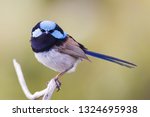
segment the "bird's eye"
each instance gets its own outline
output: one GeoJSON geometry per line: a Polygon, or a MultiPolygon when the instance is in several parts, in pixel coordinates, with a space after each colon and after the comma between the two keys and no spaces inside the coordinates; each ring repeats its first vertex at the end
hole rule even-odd
{"type": "Polygon", "coordinates": [[[53,31],[55,30],[51,30],[47,32],[52,33],[55,32],[53,31]]]}
{"type": "Polygon", "coordinates": [[[43,29],[39,29],[43,32],[45,32],[45,30],[43,29]]]}
{"type": "Polygon", "coordinates": [[[54,31],[55,30],[51,30],[47,31],[43,29],[39,29],[42,31],[40,32],[46,33],[44,32],[53,33],[54,31]]]}

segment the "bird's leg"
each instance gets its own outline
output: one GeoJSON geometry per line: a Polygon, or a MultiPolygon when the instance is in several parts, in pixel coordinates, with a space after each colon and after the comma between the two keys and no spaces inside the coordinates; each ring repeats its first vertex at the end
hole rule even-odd
{"type": "Polygon", "coordinates": [[[58,74],[55,78],[56,85],[58,90],[57,90],[58,92],[61,88],[61,82],[59,80],[62,76],[63,75],[69,70],[65,70],[65,71],[58,74]]]}
{"type": "Polygon", "coordinates": [[[58,90],[57,90],[58,92],[61,88],[61,82],[59,80],[66,72],[70,70],[73,66],[72,66],[68,69],[67,69],[64,71],[58,74],[55,78],[56,85],[58,90]]]}
{"type": "Polygon", "coordinates": [[[59,73],[55,78],[56,85],[58,90],[56,91],[59,91],[61,86],[61,82],[59,81],[60,77],[66,72],[61,72],[63,73],[59,73]]]}

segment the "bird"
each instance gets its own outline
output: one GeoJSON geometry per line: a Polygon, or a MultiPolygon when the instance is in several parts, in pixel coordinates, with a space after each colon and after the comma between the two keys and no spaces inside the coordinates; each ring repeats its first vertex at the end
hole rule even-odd
{"type": "Polygon", "coordinates": [[[74,72],[77,66],[81,61],[86,60],[90,62],[92,61],[87,57],[90,56],[95,57],[99,59],[101,59],[118,64],[129,68],[133,68],[137,66],[133,63],[114,57],[88,50],[85,46],[78,42],[71,36],[65,32],[63,30],[58,24],[53,21],[48,20],[44,20],[39,22],[32,28],[31,35],[31,40],[30,38],[31,46],[31,47],[34,53],[35,57],[40,63],[49,68],[57,72],[58,72],[58,74],[55,78],[57,88],[60,90],[61,83],[59,80],[65,73],[69,73],[74,72]]]}

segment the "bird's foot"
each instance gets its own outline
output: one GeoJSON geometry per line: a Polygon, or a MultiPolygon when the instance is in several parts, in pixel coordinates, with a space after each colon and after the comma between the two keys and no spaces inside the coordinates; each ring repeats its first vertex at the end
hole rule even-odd
{"type": "Polygon", "coordinates": [[[55,78],[56,87],[57,89],[57,93],[61,88],[61,83],[58,78],[55,78]]]}

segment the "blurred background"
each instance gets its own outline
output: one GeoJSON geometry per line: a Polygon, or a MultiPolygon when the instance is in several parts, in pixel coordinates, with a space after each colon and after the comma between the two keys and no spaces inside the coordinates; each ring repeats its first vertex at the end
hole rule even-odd
{"type": "Polygon", "coordinates": [[[0,73],[0,99],[26,99],[18,81],[12,62],[14,57],[21,64],[28,87],[32,93],[44,89],[46,86],[47,81],[54,77],[57,73],[41,65],[35,58],[30,46],[30,36],[32,27],[38,22],[45,19],[54,21],[60,25],[65,31],[81,43],[91,50],[120,58],[134,63],[138,65],[135,69],[130,69],[108,62],[90,57],[92,63],[85,61],[80,64],[75,72],[70,74],[65,74],[62,79],[62,88],[60,92],[55,92],[52,99],[57,100],[78,99],[95,100],[111,99],[115,100],[122,99],[129,99],[133,100],[150,99],[150,26],[150,0],[12,0],[0,0],[0,73]]]}

